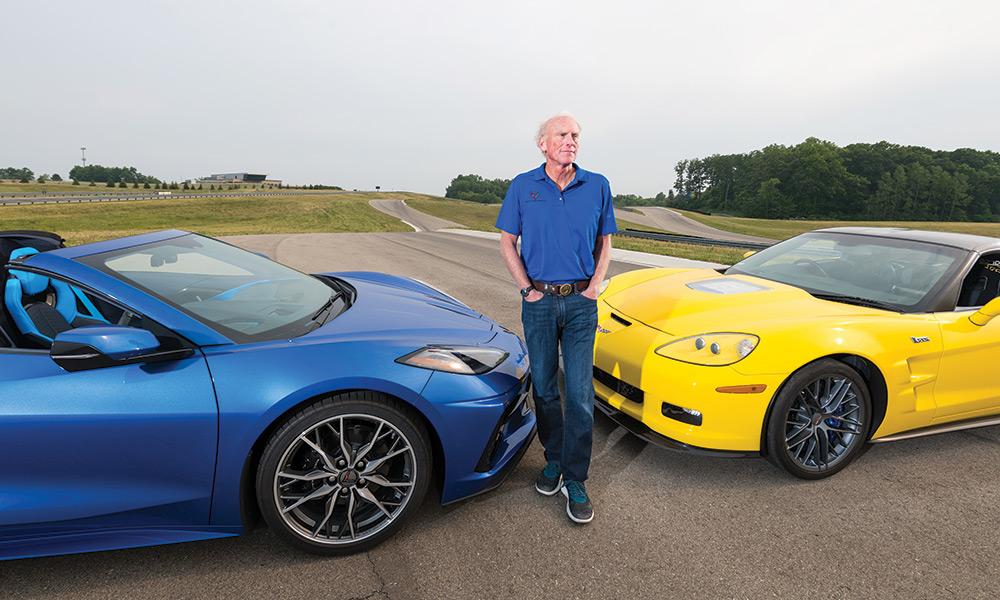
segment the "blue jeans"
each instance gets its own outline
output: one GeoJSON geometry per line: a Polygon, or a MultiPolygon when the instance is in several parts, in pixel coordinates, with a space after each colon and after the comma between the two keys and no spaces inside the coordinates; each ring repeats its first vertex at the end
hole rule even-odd
{"type": "Polygon", "coordinates": [[[593,408],[594,395],[593,382],[593,352],[597,319],[596,301],[575,293],[564,298],[547,294],[535,302],[522,301],[522,322],[529,355],[539,438],[545,450],[545,458],[560,465],[565,480],[583,481],[587,479],[592,450],[593,408]],[[565,378],[565,404],[561,403],[558,385],[558,360],[561,344],[565,378]]]}

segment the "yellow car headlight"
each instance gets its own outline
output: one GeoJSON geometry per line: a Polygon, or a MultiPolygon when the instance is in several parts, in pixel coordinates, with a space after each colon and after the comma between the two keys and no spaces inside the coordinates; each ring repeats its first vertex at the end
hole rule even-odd
{"type": "Polygon", "coordinates": [[[759,337],[753,334],[720,332],[718,333],[708,333],[682,338],[656,348],[655,352],[663,357],[694,364],[709,366],[724,366],[733,364],[745,358],[755,349],[759,342],[759,337]]]}

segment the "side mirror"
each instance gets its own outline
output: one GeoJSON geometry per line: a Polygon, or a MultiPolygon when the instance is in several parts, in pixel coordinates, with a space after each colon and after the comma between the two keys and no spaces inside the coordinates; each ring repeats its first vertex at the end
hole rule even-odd
{"type": "Polygon", "coordinates": [[[748,258],[751,256],[757,253],[757,251],[755,250],[751,250],[746,252],[742,255],[743,260],[744,259],[748,258]]]}
{"type": "Polygon", "coordinates": [[[1000,314],[1000,296],[991,300],[976,312],[969,316],[969,320],[974,324],[978,326],[984,326],[993,318],[1000,314]]]}
{"type": "Polygon", "coordinates": [[[156,352],[160,347],[159,342],[153,334],[143,329],[121,326],[92,326],[68,330],[57,335],[50,349],[50,356],[58,365],[68,371],[76,371],[158,360],[175,360],[190,355],[192,350],[186,349],[163,352],[156,352]]]}

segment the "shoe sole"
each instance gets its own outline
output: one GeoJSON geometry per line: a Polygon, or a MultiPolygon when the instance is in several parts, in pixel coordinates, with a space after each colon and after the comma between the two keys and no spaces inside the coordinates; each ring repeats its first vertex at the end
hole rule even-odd
{"type": "Polygon", "coordinates": [[[560,490],[566,498],[566,510],[567,514],[571,521],[580,524],[584,524],[588,523],[592,521],[594,517],[593,511],[589,518],[585,519],[579,519],[573,515],[570,509],[570,500],[568,492],[564,486],[560,488],[560,490]]]}
{"type": "Polygon", "coordinates": [[[562,475],[560,475],[555,487],[552,491],[545,491],[538,487],[536,482],[535,488],[538,493],[545,496],[552,496],[559,492],[562,487],[562,481],[563,483],[562,475]]]}

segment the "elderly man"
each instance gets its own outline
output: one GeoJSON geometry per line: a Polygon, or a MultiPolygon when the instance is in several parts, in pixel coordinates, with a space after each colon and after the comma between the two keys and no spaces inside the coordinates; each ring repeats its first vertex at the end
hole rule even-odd
{"type": "Polygon", "coordinates": [[[536,141],[546,163],[531,171],[518,175],[512,182],[501,207],[496,225],[501,232],[501,254],[522,296],[522,320],[530,361],[540,440],[544,448],[547,464],[535,483],[538,492],[549,497],[560,491],[566,496],[568,518],[577,523],[591,522],[594,512],[583,482],[587,479],[592,447],[593,407],[593,349],[597,319],[596,299],[609,265],[612,233],[616,231],[610,184],[604,176],[580,168],[575,162],[580,139],[580,126],[574,118],[564,114],[547,119],[539,128],[536,141]],[[562,406],[557,381],[560,345],[565,373],[565,402],[562,406]],[[517,249],[517,237],[521,237],[521,255],[517,249]]]}

